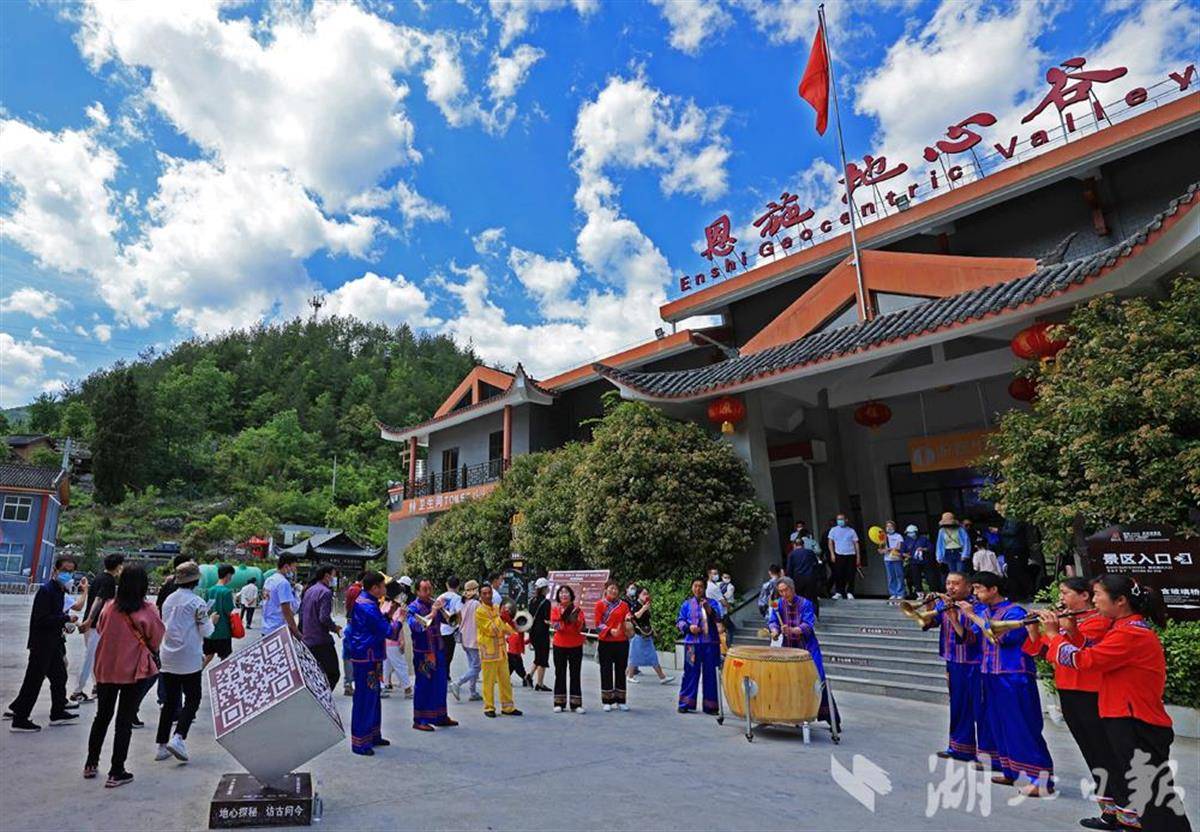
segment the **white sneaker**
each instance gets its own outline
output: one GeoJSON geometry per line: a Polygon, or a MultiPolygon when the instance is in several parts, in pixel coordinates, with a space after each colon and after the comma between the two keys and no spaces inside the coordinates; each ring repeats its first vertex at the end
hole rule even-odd
{"type": "Polygon", "coordinates": [[[587,713],[586,712],[584,707],[580,706],[574,710],[574,713],[582,715],[582,714],[587,713]]]}
{"type": "Polygon", "coordinates": [[[612,707],[611,705],[607,703],[603,705],[602,710],[605,712],[610,712],[612,711],[612,707]]]}
{"type": "Polygon", "coordinates": [[[554,706],[553,711],[553,712],[557,714],[563,712],[563,708],[560,706],[554,706]]]}
{"type": "Polygon", "coordinates": [[[621,711],[626,712],[630,710],[629,705],[622,703],[617,705],[618,710],[621,711]]]}
{"type": "Polygon", "coordinates": [[[854,600],[854,598],[855,598],[853,594],[848,592],[846,595],[846,599],[850,600],[854,600]]]}
{"type": "Polygon", "coordinates": [[[634,684],[640,684],[640,679],[636,676],[632,677],[627,677],[627,682],[634,684]]]}
{"type": "Polygon", "coordinates": [[[166,745],[158,745],[155,756],[155,761],[163,761],[168,759],[172,756],[168,750],[166,745]]]}
{"type": "Polygon", "coordinates": [[[675,681],[675,676],[667,675],[660,680],[660,684],[664,685],[669,684],[675,681]]]}
{"type": "Polygon", "coordinates": [[[189,759],[185,742],[178,734],[175,734],[165,748],[171,754],[181,761],[185,762],[189,759]]]}
{"type": "Polygon", "coordinates": [[[831,597],[831,599],[838,600],[842,599],[844,597],[839,593],[834,593],[831,597]]]}

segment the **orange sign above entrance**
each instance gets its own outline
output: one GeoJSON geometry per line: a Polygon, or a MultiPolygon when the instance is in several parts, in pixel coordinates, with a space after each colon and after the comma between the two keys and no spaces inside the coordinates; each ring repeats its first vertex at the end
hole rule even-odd
{"type": "Polygon", "coordinates": [[[469,499],[483,496],[495,489],[499,485],[498,481],[440,494],[431,495],[403,500],[398,510],[389,513],[389,520],[399,520],[409,517],[441,512],[446,510],[455,505],[469,499]]]}
{"type": "Polygon", "coordinates": [[[920,473],[968,467],[974,464],[986,451],[987,437],[994,431],[986,429],[911,439],[908,443],[908,451],[912,473],[920,473]]]}

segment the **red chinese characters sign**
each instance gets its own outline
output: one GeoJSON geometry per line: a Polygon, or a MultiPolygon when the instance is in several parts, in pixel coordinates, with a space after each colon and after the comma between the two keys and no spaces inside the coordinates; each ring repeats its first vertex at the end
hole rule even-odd
{"type": "MultiPolygon", "coordinates": [[[[924,149],[923,160],[935,166],[926,172],[924,181],[897,183],[897,179],[910,171],[905,161],[891,163],[886,156],[866,154],[861,161],[848,162],[840,180],[850,195],[850,206],[844,193],[840,201],[848,207],[836,217],[816,218],[814,208],[802,205],[798,196],[787,191],[770,201],[753,223],[759,237],[757,255],[764,259],[805,245],[815,245],[816,234],[827,236],[851,224],[906,207],[915,199],[927,197],[944,188],[952,188],[967,175],[972,160],[983,176],[976,153],[985,140],[981,130],[998,124],[996,115],[980,110],[946,127],[945,134],[924,149]],[[960,165],[955,159],[963,153],[972,155],[960,165]],[[860,193],[869,195],[865,202],[856,196],[860,193]]],[[[1047,90],[1037,105],[1020,120],[1025,125],[1053,107],[1066,137],[1076,132],[1075,114],[1091,112],[1098,128],[1108,117],[1096,96],[1096,89],[1128,75],[1127,67],[1086,68],[1086,58],[1074,57],[1046,71],[1047,90]]],[[[749,254],[739,249],[729,214],[723,214],[705,228],[705,247],[700,253],[711,265],[704,271],[679,277],[678,289],[684,293],[749,267],[749,254]]],[[[990,146],[1003,161],[1014,160],[1019,142],[1037,148],[1052,142],[1048,131],[1040,128],[1023,137],[1018,134],[990,146]]],[[[1168,73],[1168,80],[1175,82],[1171,92],[1187,92],[1195,77],[1195,65],[1188,65],[1183,71],[1168,73]]],[[[1150,93],[1141,86],[1125,92],[1124,103],[1130,109],[1147,102],[1150,93]]]]}
{"type": "Polygon", "coordinates": [[[547,576],[550,585],[551,597],[556,602],[557,588],[564,585],[571,587],[575,591],[576,601],[584,612],[586,625],[590,629],[596,626],[594,619],[594,609],[596,602],[604,597],[604,588],[609,578],[610,570],[551,570],[547,576]]]}

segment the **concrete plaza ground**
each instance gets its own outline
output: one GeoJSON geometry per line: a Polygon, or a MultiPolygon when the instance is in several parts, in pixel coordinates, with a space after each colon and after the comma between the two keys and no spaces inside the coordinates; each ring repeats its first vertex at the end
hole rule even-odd
{"type": "MultiPolygon", "coordinates": [[[[313,773],[325,805],[321,829],[541,830],[577,829],[686,830],[812,829],[829,830],[1070,830],[1091,809],[1079,792],[1084,766],[1064,727],[1046,725],[1061,787],[1058,798],[1007,805],[1012,789],[945,782],[945,764],[930,774],[929,754],[945,745],[945,707],[844,692],[838,698],[845,722],[841,745],[834,745],[826,731],[814,731],[812,745],[803,745],[798,733],[763,730],[752,744],[744,740],[736,718],[719,727],[711,717],[675,714],[676,686],[647,681],[630,687],[631,712],[605,714],[599,709],[597,665],[584,663],[585,715],[552,714],[550,694],[516,690],[525,717],[486,720],[479,703],[449,704],[461,727],[423,734],[410,730],[411,702],[398,697],[384,701],[384,735],[394,742],[371,759],[350,754],[348,742],[329,750],[303,768],[313,773]],[[873,812],[839,785],[869,767],[867,761],[885,772],[890,791],[876,778],[877,789],[859,788],[865,800],[874,795],[873,812]]],[[[3,830],[189,830],[206,828],[209,801],[221,773],[240,769],[214,741],[207,694],[188,742],[192,762],[153,762],[153,731],[158,715],[152,692],[141,710],[147,729],[135,731],[128,766],[137,779],[116,791],[80,777],[94,704],[82,705],[78,726],[48,727],[48,692],[45,688],[33,718],[45,727],[40,734],[0,733],[3,830]]],[[[24,668],[29,599],[1,596],[0,693],[7,705],[19,686],[24,668]]],[[[1177,739],[1178,783],[1195,786],[1200,776],[1200,743],[1177,739]]],[[[1197,829],[1200,792],[1189,788],[1187,807],[1197,829]]],[[[69,637],[70,670],[77,670],[82,639],[69,637]]],[[[338,693],[337,701],[348,726],[351,700],[338,693]]]]}

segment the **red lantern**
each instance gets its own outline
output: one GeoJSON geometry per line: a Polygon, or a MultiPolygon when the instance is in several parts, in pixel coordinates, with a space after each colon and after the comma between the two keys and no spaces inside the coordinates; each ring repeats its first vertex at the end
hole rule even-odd
{"type": "Polygon", "coordinates": [[[874,431],[891,420],[892,414],[890,407],[883,402],[875,401],[868,401],[857,408],[854,413],[854,418],[857,423],[874,431]]]}
{"type": "Polygon", "coordinates": [[[1052,339],[1048,334],[1048,329],[1055,324],[1040,322],[1032,325],[1019,332],[1012,340],[1010,345],[1013,352],[1017,357],[1026,360],[1051,359],[1067,345],[1066,339],[1052,339]]]}
{"type": "Polygon", "coordinates": [[[707,412],[708,417],[711,422],[721,424],[721,432],[726,434],[733,433],[737,423],[744,419],[746,412],[745,406],[741,400],[728,396],[723,396],[710,403],[707,412]]]}
{"type": "Polygon", "coordinates": [[[1012,380],[1008,386],[1008,393],[1014,400],[1025,402],[1031,402],[1037,397],[1036,383],[1031,379],[1023,377],[1017,377],[1012,380]]]}

